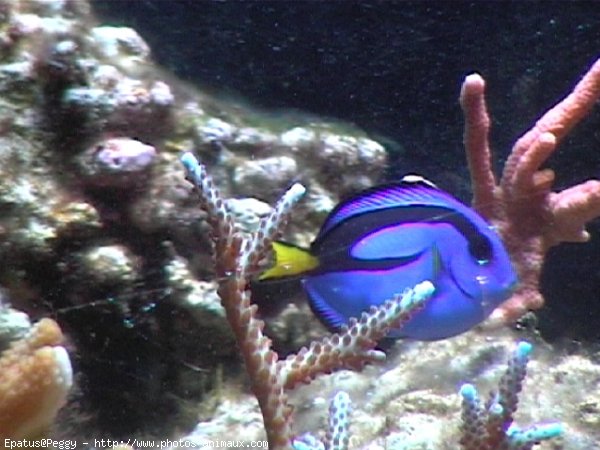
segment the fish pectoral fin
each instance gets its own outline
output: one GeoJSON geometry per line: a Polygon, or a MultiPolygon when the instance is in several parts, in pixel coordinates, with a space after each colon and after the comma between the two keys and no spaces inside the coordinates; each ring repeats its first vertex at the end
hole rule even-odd
{"type": "Polygon", "coordinates": [[[294,245],[281,242],[274,242],[272,247],[275,261],[273,266],[262,273],[258,278],[260,281],[265,280],[296,276],[311,270],[317,267],[319,263],[318,258],[311,254],[309,250],[294,245]]]}
{"type": "Polygon", "coordinates": [[[431,248],[432,260],[432,272],[435,278],[443,271],[443,263],[440,251],[437,243],[434,243],[431,248]]]}

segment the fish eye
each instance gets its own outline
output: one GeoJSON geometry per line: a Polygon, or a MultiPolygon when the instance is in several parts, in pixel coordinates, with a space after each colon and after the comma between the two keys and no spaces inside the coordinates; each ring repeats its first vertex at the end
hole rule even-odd
{"type": "Polygon", "coordinates": [[[469,252],[475,259],[479,265],[483,265],[487,264],[491,260],[493,255],[492,246],[490,241],[485,235],[479,235],[474,239],[469,242],[469,252]]]}

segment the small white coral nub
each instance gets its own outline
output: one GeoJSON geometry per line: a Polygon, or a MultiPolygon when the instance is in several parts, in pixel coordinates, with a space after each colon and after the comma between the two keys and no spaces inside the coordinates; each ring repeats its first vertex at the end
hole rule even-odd
{"type": "Polygon", "coordinates": [[[127,189],[146,181],[149,172],[157,157],[157,153],[154,147],[128,137],[114,137],[106,139],[102,139],[80,155],[78,161],[81,174],[87,183],[91,186],[127,189]]]}

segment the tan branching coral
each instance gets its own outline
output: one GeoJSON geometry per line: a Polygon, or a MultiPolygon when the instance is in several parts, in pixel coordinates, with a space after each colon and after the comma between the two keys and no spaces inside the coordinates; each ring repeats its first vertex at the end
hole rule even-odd
{"type": "Polygon", "coordinates": [[[44,433],[52,423],[57,412],[64,403],[68,392],[72,384],[72,370],[69,357],[64,347],[61,346],[63,335],[57,323],[51,319],[41,319],[25,338],[14,343],[0,358],[0,436],[2,444],[5,438],[15,439],[36,437],[44,433]]]}
{"type": "Polygon", "coordinates": [[[288,402],[287,391],[302,383],[308,383],[319,375],[343,368],[360,369],[367,363],[385,360],[385,353],[374,349],[376,342],[386,335],[390,328],[399,327],[411,318],[433,294],[434,288],[430,281],[423,282],[386,303],[365,313],[358,319],[353,319],[336,334],[326,337],[282,361],[271,347],[271,340],[263,334],[264,323],[256,316],[257,306],[252,304],[247,286],[249,277],[258,270],[259,262],[267,254],[272,243],[279,236],[292,208],[304,193],[304,187],[298,184],[293,185],[277,203],[270,214],[261,221],[258,231],[245,238],[226,207],[224,201],[206,170],[191,153],[185,153],[181,159],[186,171],[186,177],[194,186],[203,209],[207,212],[213,238],[216,275],[219,283],[218,293],[230,326],[236,338],[250,381],[252,390],[259,403],[270,450],[291,450],[293,437],[292,428],[292,408],[288,402]]]}

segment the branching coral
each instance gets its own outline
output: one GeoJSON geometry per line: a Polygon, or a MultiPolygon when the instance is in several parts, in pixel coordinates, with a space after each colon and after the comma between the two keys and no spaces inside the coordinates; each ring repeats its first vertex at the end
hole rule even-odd
{"type": "Polygon", "coordinates": [[[532,347],[529,343],[520,342],[509,359],[506,371],[500,379],[497,392],[493,392],[485,406],[481,401],[474,386],[470,384],[463,385],[460,392],[463,399],[462,406],[462,437],[460,443],[463,450],[529,450],[538,442],[556,437],[562,434],[562,424],[552,423],[532,426],[525,429],[521,429],[514,425],[514,414],[517,410],[518,398],[526,372],[526,368],[532,347]]]}
{"type": "Polygon", "coordinates": [[[345,391],[340,391],[335,394],[330,403],[328,425],[325,441],[322,442],[310,433],[308,433],[294,440],[293,446],[295,450],[347,450],[350,439],[350,431],[349,433],[350,421],[351,403],[349,395],[345,391]]]}
{"type": "MultiPolygon", "coordinates": [[[[499,381],[497,392],[492,392],[485,406],[479,397],[476,388],[470,384],[462,385],[460,392],[462,399],[462,416],[460,446],[462,450],[531,450],[536,443],[560,436],[564,430],[560,423],[537,424],[521,430],[514,423],[514,415],[517,410],[518,398],[526,373],[526,368],[532,348],[531,343],[519,342],[509,359],[506,370],[499,381]]],[[[348,395],[342,391],[333,396],[329,410],[329,422],[326,438],[323,443],[311,434],[307,434],[295,440],[294,445],[295,450],[345,450],[349,449],[350,403],[348,395]]]]}
{"type": "Polygon", "coordinates": [[[351,320],[342,331],[302,349],[295,355],[290,355],[286,360],[278,361],[278,356],[271,348],[271,342],[262,332],[264,323],[256,317],[257,306],[251,304],[247,287],[248,277],[258,269],[259,261],[266,255],[273,240],[277,238],[293,206],[304,193],[304,188],[298,184],[293,185],[276,205],[270,215],[262,219],[258,231],[246,237],[240,232],[219,193],[205,169],[191,153],[186,153],[181,160],[185,167],[188,180],[193,183],[200,198],[202,206],[208,214],[214,242],[216,275],[219,282],[218,292],[229,323],[236,337],[251,383],[252,389],[259,402],[270,448],[274,450],[292,449],[291,408],[287,400],[286,390],[292,389],[299,384],[309,382],[319,375],[344,367],[359,369],[367,362],[382,361],[386,354],[373,349],[377,341],[385,336],[390,327],[397,327],[408,320],[434,292],[430,282],[424,282],[378,308],[374,308],[357,320],[351,320]]]}
{"type": "Polygon", "coordinates": [[[556,149],[558,144],[576,124],[586,116],[600,97],[600,60],[597,60],[568,96],[544,114],[530,130],[517,140],[505,165],[501,180],[497,181],[492,171],[491,154],[488,138],[490,123],[484,96],[485,81],[477,74],[468,76],[463,83],[460,100],[465,116],[465,143],[474,194],[473,204],[478,211],[497,227],[507,247],[520,279],[519,287],[510,299],[494,311],[491,319],[502,323],[517,319],[529,310],[540,308],[543,304],[543,298],[539,290],[539,279],[544,259],[549,248],[563,242],[585,242],[590,238],[585,229],[586,223],[600,215],[600,180],[590,180],[559,192],[551,192],[555,172],[549,169],[539,169],[556,149]]]}
{"type": "MultiPolygon", "coordinates": [[[[520,277],[521,284],[511,299],[494,312],[493,319],[503,322],[517,319],[527,310],[541,307],[543,299],[539,290],[539,278],[544,258],[549,248],[562,242],[584,242],[590,238],[584,227],[587,222],[600,215],[600,181],[592,180],[559,192],[551,192],[555,173],[541,167],[567,133],[589,112],[600,95],[600,59],[592,67],[567,97],[539,119],[535,126],[517,141],[506,163],[502,177],[498,182],[492,171],[488,137],[490,120],[486,108],[483,79],[478,75],[470,75],[463,83],[460,100],[466,118],[465,143],[474,192],[474,205],[501,233],[520,277]]],[[[334,335],[280,362],[262,331],[263,324],[255,316],[256,308],[249,303],[246,285],[249,274],[258,269],[258,262],[267,255],[269,245],[277,236],[292,206],[305,190],[299,185],[293,186],[250,238],[242,237],[206,172],[190,153],[181,158],[189,179],[195,186],[209,215],[214,238],[219,294],[236,337],[261,408],[270,445],[276,449],[289,449],[291,445],[291,414],[285,393],[302,381],[308,382],[318,375],[342,367],[360,368],[365,362],[382,359],[383,355],[370,349],[379,335],[398,317],[406,319],[414,302],[421,302],[428,294],[419,287],[383,311],[374,311],[357,322],[353,320],[340,336],[334,335]]],[[[560,427],[553,425],[517,430],[512,423],[530,349],[527,344],[520,344],[509,363],[509,369],[501,381],[498,393],[484,408],[471,385],[462,387],[464,427],[463,449],[470,450],[530,449],[535,442],[560,434],[560,427]]],[[[317,440],[296,442],[296,448],[321,448],[324,444],[317,440]]]]}
{"type": "Polygon", "coordinates": [[[64,402],[72,383],[72,371],[68,353],[61,345],[63,338],[61,331],[56,322],[50,319],[42,319],[33,327],[28,336],[14,343],[0,358],[0,438],[11,438],[15,439],[40,436],[50,426],[57,412],[64,402]]]}

